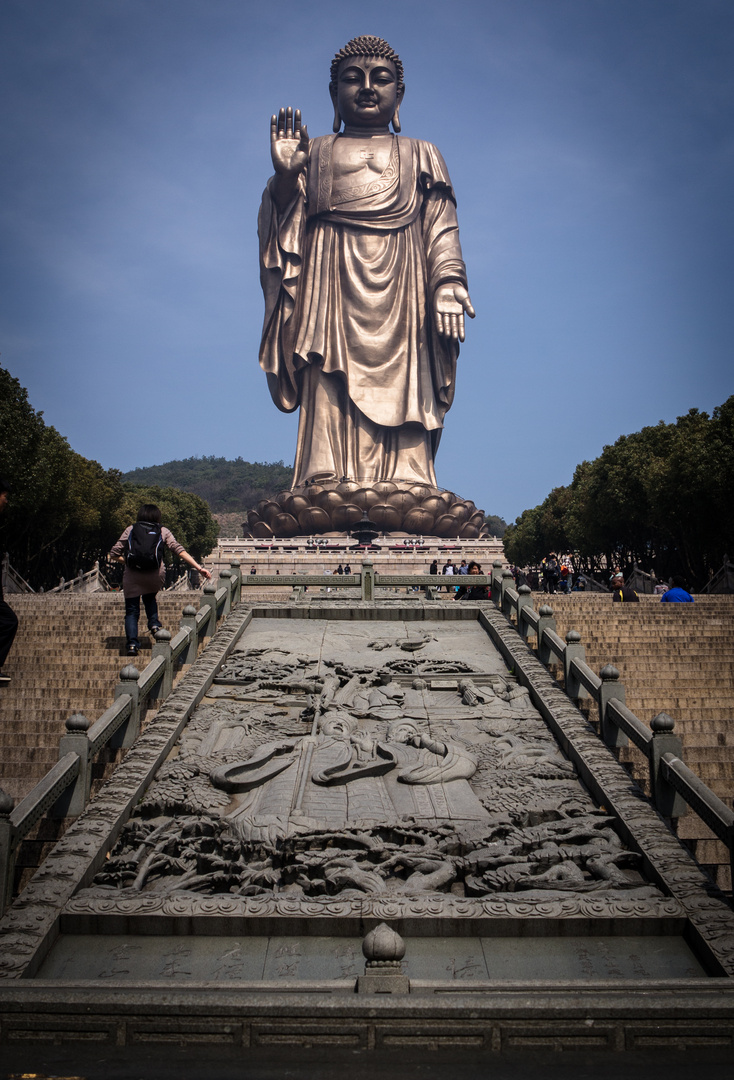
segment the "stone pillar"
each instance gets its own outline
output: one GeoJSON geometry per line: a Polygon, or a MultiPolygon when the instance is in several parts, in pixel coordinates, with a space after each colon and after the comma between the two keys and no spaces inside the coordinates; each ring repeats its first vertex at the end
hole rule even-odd
{"type": "Polygon", "coordinates": [[[231,571],[228,567],[220,570],[218,581],[218,588],[226,588],[226,595],[222,611],[222,617],[226,617],[230,612],[232,604],[232,588],[231,571]]]}
{"type": "Polygon", "coordinates": [[[239,603],[241,599],[241,581],[242,579],[241,564],[239,560],[231,560],[230,565],[231,575],[233,584],[232,601],[233,606],[239,603]]]}
{"type": "Polygon", "coordinates": [[[77,817],[83,812],[90,797],[92,760],[90,743],[87,732],[92,722],[82,714],[77,712],[66,720],[67,734],[60,739],[59,748],[59,760],[69,753],[75,753],[79,759],[79,772],[75,781],[59,798],[51,809],[49,815],[55,818],[77,817]]]}
{"type": "Polygon", "coordinates": [[[553,612],[551,607],[547,605],[542,605],[539,610],[539,618],[537,628],[537,652],[539,661],[547,666],[553,661],[553,655],[544,641],[544,634],[547,629],[556,631],[556,622],[553,616],[553,612]]]}
{"type": "Polygon", "coordinates": [[[196,660],[198,652],[198,637],[196,633],[196,608],[191,604],[187,604],[182,611],[182,616],[180,626],[181,629],[188,628],[191,632],[188,645],[183,658],[183,663],[187,664],[191,664],[196,660]]]}
{"type": "Polygon", "coordinates": [[[503,569],[500,584],[500,609],[507,619],[510,620],[512,612],[511,604],[507,594],[508,590],[514,588],[514,581],[512,573],[509,569],[503,569]]]}
{"type": "Polygon", "coordinates": [[[216,603],[216,587],[213,582],[209,581],[203,586],[202,607],[209,607],[210,611],[208,620],[204,628],[204,637],[212,637],[216,631],[217,620],[216,603]]]}
{"type": "Polygon", "coordinates": [[[129,719],[110,741],[109,746],[127,748],[132,746],[140,731],[141,715],[139,679],[140,673],[134,665],[130,664],[121,669],[120,681],[114,689],[114,700],[125,694],[129,695],[132,700],[131,714],[129,719]]]}
{"type": "Polygon", "coordinates": [[[167,630],[162,628],[155,633],[155,643],[152,650],[152,659],[162,655],[165,662],[165,666],[162,677],[151,695],[152,699],[165,700],[173,689],[173,667],[171,643],[172,634],[167,630]]]}
{"type": "Polygon", "coordinates": [[[501,584],[503,564],[501,560],[495,560],[492,565],[491,576],[491,582],[490,597],[492,601],[499,606],[501,599],[501,584]]]}
{"type": "Polygon", "coordinates": [[[517,620],[517,629],[523,640],[527,642],[529,631],[528,624],[523,622],[522,613],[525,608],[532,607],[532,595],[530,587],[524,584],[518,587],[517,620]]]}
{"type": "Polygon", "coordinates": [[[674,719],[664,712],[660,712],[651,722],[653,737],[650,748],[649,767],[650,773],[651,795],[656,808],[663,817],[678,818],[684,815],[688,808],[684,799],[670,783],[663,778],[661,760],[664,754],[670,753],[679,758],[682,754],[682,743],[680,738],[673,733],[675,724],[674,719]]]}
{"type": "Polygon", "coordinates": [[[0,917],[12,898],[15,859],[14,842],[14,827],[9,818],[14,806],[12,797],[0,788],[0,917]]]}
{"type": "Polygon", "coordinates": [[[602,683],[599,693],[599,708],[600,734],[605,744],[611,748],[616,748],[628,745],[628,737],[606,716],[608,703],[613,699],[625,703],[625,688],[619,681],[620,672],[610,664],[603,667],[599,673],[602,683]]]}
{"type": "Polygon", "coordinates": [[[566,646],[564,653],[564,685],[566,693],[571,699],[577,699],[588,697],[588,691],[579,682],[572,672],[571,663],[573,659],[585,660],[585,649],[581,642],[581,636],[579,632],[574,630],[569,630],[565,636],[566,646]]]}
{"type": "Polygon", "coordinates": [[[375,580],[374,567],[372,561],[363,561],[361,565],[361,599],[372,602],[375,596],[375,580]]]}

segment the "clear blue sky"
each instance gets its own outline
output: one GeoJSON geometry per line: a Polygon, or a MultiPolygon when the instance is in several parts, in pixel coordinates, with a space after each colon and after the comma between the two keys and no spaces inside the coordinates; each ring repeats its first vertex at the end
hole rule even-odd
{"type": "Polygon", "coordinates": [[[577,462],[596,456],[620,435],[697,408],[709,411],[734,392],[734,3],[730,0],[397,0],[254,3],[247,0],[2,0],[0,10],[0,362],[29,389],[31,401],[82,455],[123,470],[196,454],[292,462],[297,418],[276,411],[257,363],[262,314],[255,229],[259,197],[269,173],[268,117],[280,104],[300,105],[312,136],[331,130],[328,71],[332,54],[352,36],[370,32],[387,38],[404,59],[407,89],[401,116],[404,134],[432,140],[443,151],[457,192],[463,247],[476,314],[461,354],[456,402],[449,414],[437,462],[438,482],[509,520],[570,480],[577,462]]]}

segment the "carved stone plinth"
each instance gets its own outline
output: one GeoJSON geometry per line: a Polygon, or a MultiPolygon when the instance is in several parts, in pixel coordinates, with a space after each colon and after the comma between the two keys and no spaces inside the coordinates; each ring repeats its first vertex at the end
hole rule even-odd
{"type": "Polygon", "coordinates": [[[483,512],[470,500],[465,500],[453,493],[421,484],[406,485],[391,481],[376,481],[368,484],[348,480],[338,483],[313,484],[281,492],[274,498],[261,500],[255,509],[248,512],[247,526],[255,538],[287,537],[329,533],[343,533],[351,531],[367,512],[371,521],[382,531],[448,538],[474,539],[487,534],[483,512]]]}

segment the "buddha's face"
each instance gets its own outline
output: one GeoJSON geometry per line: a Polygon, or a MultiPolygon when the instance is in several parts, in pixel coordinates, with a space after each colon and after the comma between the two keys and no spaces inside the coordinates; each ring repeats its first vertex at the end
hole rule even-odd
{"type": "Polygon", "coordinates": [[[393,61],[380,57],[359,56],[346,58],[340,63],[336,89],[330,88],[331,95],[346,127],[370,129],[387,128],[403,95],[403,88],[398,88],[397,72],[393,61]]]}

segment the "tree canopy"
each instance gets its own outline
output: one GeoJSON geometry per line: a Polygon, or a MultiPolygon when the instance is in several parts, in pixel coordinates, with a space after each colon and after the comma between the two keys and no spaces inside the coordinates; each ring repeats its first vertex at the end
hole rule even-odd
{"type": "Polygon", "coordinates": [[[234,460],[211,456],[204,456],[171,461],[164,464],[136,469],[123,475],[123,480],[135,484],[175,487],[198,495],[207,502],[214,513],[239,512],[243,514],[260,500],[290,488],[294,470],[281,461],[274,463],[248,462],[239,457],[234,460]]]}
{"type": "Polygon", "coordinates": [[[216,525],[204,501],[184,492],[161,488],[143,489],[123,484],[120,471],[103,469],[101,465],[74,452],[63,437],[30,405],[26,389],[0,366],[0,474],[13,487],[9,504],[0,518],[0,551],[8,551],[12,565],[35,588],[55,586],[61,577],[69,579],[104,556],[127,524],[134,520],[139,503],[154,501],[161,505],[164,521],[197,560],[209,553],[216,539],[216,525]]]}
{"type": "Polygon", "coordinates": [[[734,550],[734,395],[710,415],[693,408],[673,424],[660,423],[619,439],[593,461],[578,464],[571,485],[554,489],[540,506],[524,511],[503,537],[506,555],[512,562],[521,565],[537,562],[551,550],[571,552],[578,567],[592,573],[603,565],[618,565],[628,570],[635,562],[642,570],[653,571],[661,578],[680,573],[699,588],[734,550]]]}
{"type": "Polygon", "coordinates": [[[508,526],[504,519],[497,515],[485,515],[485,523],[489,528],[491,535],[502,539],[508,526]]]}

